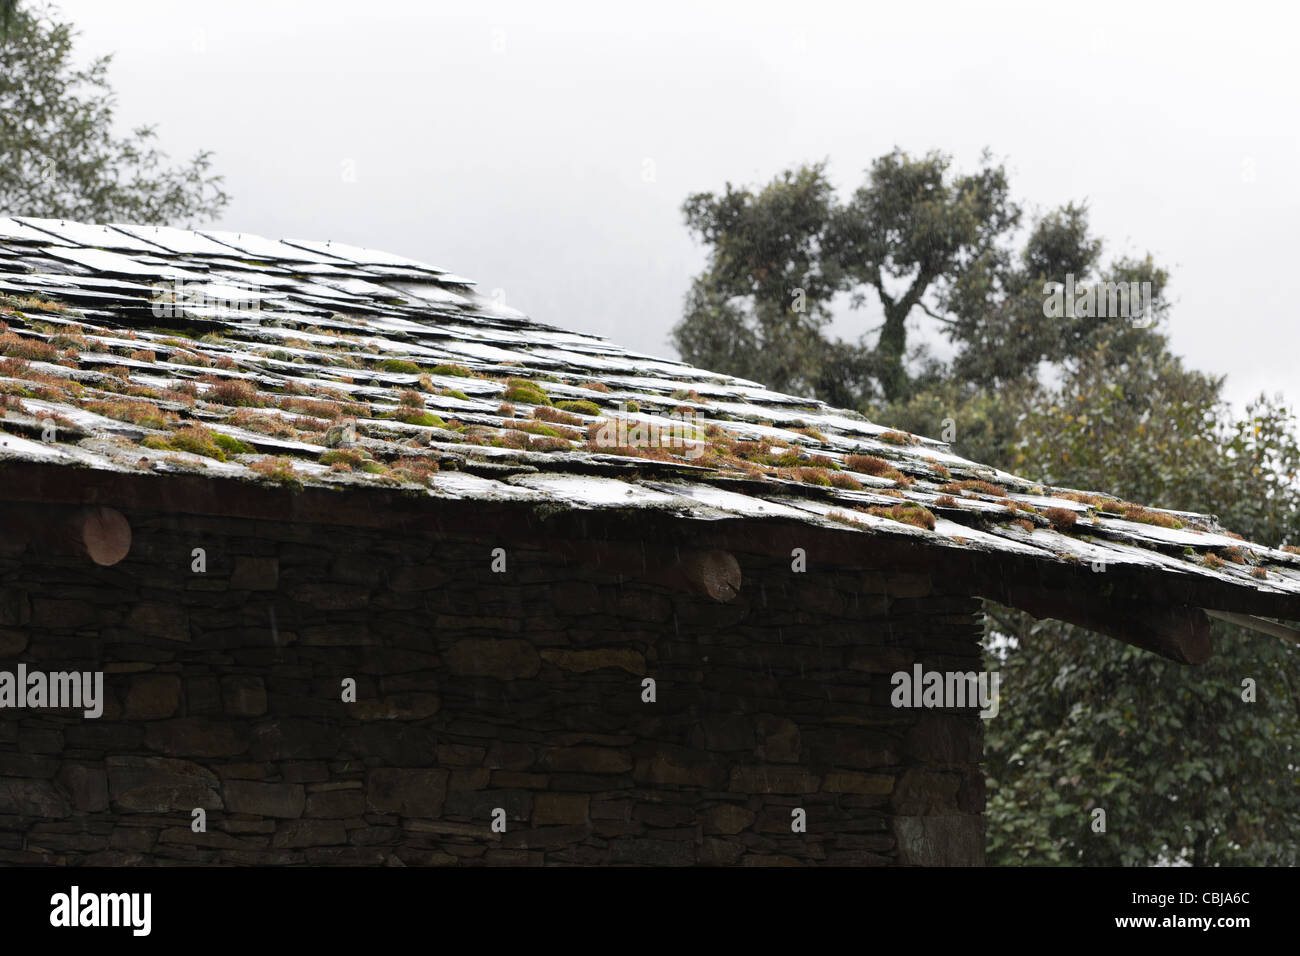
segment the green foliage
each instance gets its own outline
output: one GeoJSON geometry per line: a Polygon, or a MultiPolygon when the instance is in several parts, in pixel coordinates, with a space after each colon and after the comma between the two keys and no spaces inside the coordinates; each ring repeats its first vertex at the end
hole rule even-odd
{"type": "Polygon", "coordinates": [[[833,189],[820,164],[785,172],[758,191],[727,185],[721,197],[708,192],[690,196],[682,207],[688,227],[710,247],[710,268],[694,282],[687,296],[686,317],[674,330],[674,341],[686,359],[763,381],[785,391],[808,387],[817,377],[825,344],[821,331],[830,320],[829,302],[842,283],[835,260],[825,249],[836,205],[833,189]],[[707,364],[715,358],[723,359],[723,366],[707,364]]]}
{"type": "MultiPolygon", "coordinates": [[[[1003,708],[986,729],[989,862],[1145,865],[1177,859],[1198,865],[1300,863],[1295,742],[1300,739],[1299,649],[1270,637],[1215,623],[1213,658],[1202,666],[1186,667],[1064,624],[989,605],[989,630],[1011,641],[989,641],[990,665],[1002,671],[1003,708]],[[1106,809],[1107,833],[1091,832],[1091,809],[1106,809]],[[1242,702],[1242,679],[1257,681],[1257,702],[1242,702]]],[[[1018,410],[1019,440],[1001,464],[1054,483],[1105,490],[1129,499],[1219,515],[1226,527],[1264,544],[1294,543],[1300,535],[1300,452],[1293,415],[1276,401],[1259,398],[1240,419],[1220,399],[1221,381],[1184,368],[1158,337],[1126,356],[1105,345],[1082,357],[1056,390],[1044,391],[1018,410]]]]}
{"type": "Polygon", "coordinates": [[[873,162],[866,183],[846,202],[839,202],[820,163],[784,172],[760,190],[727,185],[723,194],[703,193],[690,196],[682,208],[689,228],[710,250],[709,266],[688,292],[684,319],[674,328],[673,340],[687,361],[759,379],[782,390],[812,392],[836,404],[857,406],[872,397],[901,398],[912,388],[906,365],[908,317],[978,263],[1003,260],[997,244],[1016,226],[1021,212],[1009,199],[1005,171],[986,157],[974,175],[952,175],[949,158],[936,152],[917,159],[897,150],[873,162]],[[864,304],[869,293],[879,300],[886,319],[874,345],[829,340],[823,335],[836,294],[849,292],[855,308],[864,304]]]}
{"type": "Polygon", "coordinates": [[[1296,837],[1300,827],[1294,747],[1297,736],[1297,651],[1277,639],[1216,624],[1213,637],[1216,653],[1206,664],[1188,668],[1110,639],[1051,621],[1038,622],[1006,609],[990,608],[990,622],[999,632],[1015,634],[1020,644],[1002,659],[995,653],[988,665],[1001,670],[1003,706],[986,728],[987,856],[989,864],[1149,865],[1176,860],[1196,865],[1295,864],[1300,860],[1296,837]],[[1243,677],[1258,681],[1256,703],[1241,701],[1243,677]],[[1092,832],[1092,809],[1106,811],[1106,832],[1092,832]]]}
{"type": "Polygon", "coordinates": [[[55,7],[33,4],[4,11],[10,20],[0,42],[0,207],[6,214],[61,218],[90,222],[184,223],[215,218],[228,202],[221,177],[210,174],[211,153],[201,152],[185,165],[169,166],[166,156],[154,146],[155,131],[147,125],[122,138],[113,134],[114,102],[107,75],[110,57],[100,57],[79,69],[73,55],[74,28],[58,21],[55,7]]]}
{"type": "Polygon", "coordinates": [[[1021,210],[1011,199],[1006,170],[986,156],[973,174],[955,174],[948,156],[932,152],[916,159],[897,149],[872,163],[866,182],[842,203],[825,177],[825,164],[806,165],[782,173],[761,189],[727,186],[722,194],[692,194],[683,206],[686,224],[710,251],[707,269],[693,281],[672,339],[686,361],[758,380],[783,391],[811,393],[832,404],[864,410],[885,403],[903,403],[938,380],[951,379],[975,388],[999,388],[1036,377],[1041,362],[1060,363],[1100,342],[1115,340],[1124,348],[1143,342],[1167,312],[1163,295],[1168,276],[1147,259],[1101,262],[1102,243],[1089,234],[1086,207],[1070,203],[1037,219],[1017,247],[1021,210]],[[1080,292],[1119,282],[1150,282],[1151,310],[1145,321],[1101,320],[1082,311],[1044,322],[1048,283],[1069,283],[1080,292]],[[885,318],[874,340],[847,342],[825,336],[833,304],[842,293],[854,309],[875,298],[885,318]],[[928,357],[925,347],[909,341],[909,322],[925,315],[955,348],[955,357],[946,368],[928,357]]]}
{"type": "MultiPolygon", "coordinates": [[[[1086,207],[1070,203],[1031,222],[1021,240],[1003,169],[987,161],[973,176],[954,176],[938,153],[915,160],[897,151],[873,163],[867,183],[845,204],[835,199],[820,164],[785,173],[761,189],[692,196],[685,205],[687,223],[710,251],[709,265],[693,284],[673,339],[687,360],[866,412],[875,422],[947,440],[966,457],[1052,484],[1109,492],[1131,501],[1218,515],[1227,529],[1267,544],[1300,544],[1300,453],[1295,418],[1279,401],[1261,397],[1240,417],[1222,401],[1222,380],[1184,367],[1163,336],[1169,275],[1148,258],[1103,260],[1103,243],[1089,233],[1086,207]],[[1137,321],[1077,309],[1049,316],[1048,290],[1068,280],[1082,293],[1111,283],[1150,282],[1150,311],[1137,321]],[[859,304],[874,294],[886,314],[875,343],[832,341],[824,335],[832,298],[846,292],[859,304]],[[953,347],[952,360],[940,363],[905,336],[914,312],[928,316],[953,347]],[[796,310],[790,289],[804,290],[803,312],[796,310]]],[[[989,603],[987,654],[1002,676],[1002,710],[986,726],[988,861],[1003,864],[1290,864],[1300,863],[1300,807],[1295,742],[1300,739],[1299,647],[1215,622],[1213,658],[1189,668],[1107,638],[989,603]],[[1093,833],[1091,810],[1107,811],[1106,833],[1093,833]],[[1242,701],[1242,680],[1257,681],[1257,701],[1242,701]]],[[[861,457],[848,466],[873,473],[873,460],[861,457]]]]}

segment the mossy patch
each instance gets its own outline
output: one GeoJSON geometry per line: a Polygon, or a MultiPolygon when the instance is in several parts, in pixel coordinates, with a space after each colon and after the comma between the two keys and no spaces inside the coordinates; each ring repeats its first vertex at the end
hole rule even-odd
{"type": "Polygon", "coordinates": [[[261,398],[256,387],[250,382],[243,379],[226,379],[205,375],[199,381],[211,386],[201,394],[204,401],[239,407],[259,407],[266,404],[261,398]]]}
{"type": "Polygon", "coordinates": [[[1126,502],[1119,506],[1124,518],[1131,521],[1149,524],[1170,529],[1183,529],[1184,523],[1171,515],[1149,509],[1144,506],[1126,502]]]}
{"type": "Polygon", "coordinates": [[[851,470],[863,473],[904,483],[906,479],[903,473],[888,462],[876,456],[855,454],[847,456],[845,462],[851,470]]]}
{"type": "Polygon", "coordinates": [[[294,469],[292,460],[286,457],[267,457],[249,463],[248,467],[259,476],[274,483],[301,488],[301,475],[294,469]]]}
{"type": "Polygon", "coordinates": [[[961,493],[967,491],[973,491],[999,498],[1006,498],[1007,490],[995,484],[983,480],[974,479],[948,483],[942,486],[941,491],[952,493],[961,493]]]}
{"type": "Polygon", "coordinates": [[[578,441],[585,437],[581,431],[568,427],[549,424],[541,421],[531,420],[512,420],[503,423],[503,427],[525,432],[538,436],[550,438],[561,438],[578,441]]]}
{"type": "Polygon", "coordinates": [[[0,296],[0,311],[9,313],[34,311],[60,314],[69,313],[80,315],[81,313],[61,303],[33,296],[28,297],[16,296],[6,294],[0,296]]]}
{"type": "Polygon", "coordinates": [[[1106,510],[1112,509],[1120,504],[1116,500],[1099,494],[1080,492],[1063,492],[1054,494],[1054,497],[1070,500],[1106,510]]]}
{"type": "Polygon", "coordinates": [[[250,454],[256,451],[254,446],[225,433],[215,432],[213,436],[213,441],[227,456],[241,454],[250,454]]]}
{"type": "Polygon", "coordinates": [[[931,511],[913,502],[907,502],[891,506],[872,506],[867,509],[867,513],[878,517],[887,518],[927,530],[934,530],[936,519],[931,511]]]}
{"type": "Polygon", "coordinates": [[[826,518],[833,521],[850,526],[861,527],[862,523],[843,511],[833,510],[826,514],[826,518]]]}
{"type": "Polygon", "coordinates": [[[426,484],[429,478],[439,470],[438,462],[430,458],[421,457],[415,458],[410,457],[399,459],[391,464],[387,473],[391,477],[403,481],[426,484]]]}
{"type": "Polygon", "coordinates": [[[433,374],[461,377],[474,377],[474,373],[466,367],[460,365],[450,364],[440,364],[433,367],[430,371],[433,374]]]}
{"type": "Polygon", "coordinates": [[[598,416],[602,413],[600,407],[592,402],[584,400],[557,401],[554,406],[563,411],[591,416],[598,416]]]}
{"type": "Polygon", "coordinates": [[[217,443],[215,433],[200,425],[190,425],[171,433],[166,440],[166,447],[170,450],[186,452],[224,462],[228,459],[225,450],[217,443]]]}
{"type": "Polygon", "coordinates": [[[828,439],[822,432],[815,428],[808,426],[803,426],[790,429],[793,431],[814,439],[819,442],[824,444],[828,443],[828,439]]]}
{"type": "Polygon", "coordinates": [[[53,345],[42,340],[24,337],[12,332],[0,333],[0,354],[8,357],[26,360],[56,363],[61,356],[60,350],[53,345]]]}
{"type": "Polygon", "coordinates": [[[343,404],[337,402],[294,396],[287,396],[280,399],[277,404],[281,409],[333,421],[342,417],[347,413],[343,404]]]}
{"type": "Polygon", "coordinates": [[[545,391],[533,381],[517,378],[512,378],[507,380],[504,397],[506,401],[535,405],[552,405],[551,400],[545,391]]]}
{"type": "Polygon", "coordinates": [[[539,406],[533,410],[533,417],[538,420],[585,428],[585,421],[577,415],[555,408],[544,406],[539,406]]]}
{"type": "Polygon", "coordinates": [[[530,437],[527,433],[511,429],[490,440],[490,444],[495,447],[510,448],[520,450],[527,449],[530,444],[530,437]]]}
{"type": "Polygon", "coordinates": [[[794,470],[798,480],[804,483],[827,487],[832,485],[830,477],[827,471],[823,468],[809,467],[801,467],[794,470]]]}
{"type": "Polygon", "coordinates": [[[1068,531],[1077,523],[1077,515],[1072,509],[1053,507],[1045,510],[1043,514],[1051,523],[1053,528],[1058,531],[1068,531]]]}
{"type": "Polygon", "coordinates": [[[155,405],[145,402],[122,400],[87,401],[82,407],[86,410],[103,416],[153,429],[164,429],[177,419],[175,415],[164,412],[155,405]]]}
{"type": "Polygon", "coordinates": [[[352,470],[360,468],[367,458],[359,449],[337,448],[322,453],[318,458],[319,463],[333,467],[342,465],[342,470],[352,470]]]}
{"type": "Polygon", "coordinates": [[[878,440],[892,444],[902,446],[914,444],[915,440],[910,434],[894,430],[890,430],[881,433],[875,436],[878,440]]]}
{"type": "Polygon", "coordinates": [[[446,424],[444,420],[428,411],[404,406],[400,407],[385,415],[384,417],[410,424],[419,426],[445,428],[446,424]]]}
{"type": "Polygon", "coordinates": [[[573,446],[568,441],[563,438],[559,438],[542,436],[536,436],[530,439],[529,449],[542,452],[561,451],[569,451],[573,450],[573,446]]]}

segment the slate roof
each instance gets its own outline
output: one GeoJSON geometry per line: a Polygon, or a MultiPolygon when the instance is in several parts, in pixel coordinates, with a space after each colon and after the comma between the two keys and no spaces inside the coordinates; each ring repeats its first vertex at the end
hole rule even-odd
{"type": "Polygon", "coordinates": [[[1300,554],[1240,540],[1210,516],[1140,507],[1104,494],[1049,487],[964,459],[940,441],[895,431],[815,400],[776,392],[756,383],[622,348],[600,337],[539,323],[479,292],[472,281],[410,258],[336,242],[273,240],[248,234],[0,217],[0,389],[4,402],[0,458],[159,476],[182,473],[301,485],[406,487],[435,498],[511,501],[574,509],[654,509],[697,518],[775,518],[856,533],[914,538],[928,545],[1086,568],[1096,561],[1228,586],[1241,610],[1252,610],[1251,595],[1271,595],[1300,618],[1300,554]],[[648,447],[637,425],[683,439],[678,447],[648,447]],[[632,430],[622,439],[609,424],[621,420],[632,430]]]}

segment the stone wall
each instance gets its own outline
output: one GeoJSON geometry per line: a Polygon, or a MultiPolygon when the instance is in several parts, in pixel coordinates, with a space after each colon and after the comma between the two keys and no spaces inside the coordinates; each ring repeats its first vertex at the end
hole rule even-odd
{"type": "Polygon", "coordinates": [[[113,568],[38,553],[23,540],[0,534],[0,669],[103,670],[107,701],[99,720],[68,711],[0,709],[0,863],[122,864],[800,864],[983,863],[982,726],[976,713],[892,708],[889,675],[920,660],[928,670],[979,670],[977,601],[945,590],[926,573],[863,569],[791,571],[789,560],[737,553],[745,578],[739,597],[725,604],[519,546],[439,535],[134,512],[131,554],[113,568]],[[495,546],[505,546],[506,572],[490,570],[495,546]],[[191,829],[194,808],[206,809],[206,833],[191,829]],[[342,701],[344,678],[356,680],[357,702],[342,701]],[[806,832],[791,831],[795,807],[806,811],[806,832]],[[654,703],[642,701],[645,676],[656,681],[654,703]],[[505,833],[490,827],[495,808],[505,810],[505,833]],[[195,548],[205,549],[206,572],[193,571],[195,548]]]}

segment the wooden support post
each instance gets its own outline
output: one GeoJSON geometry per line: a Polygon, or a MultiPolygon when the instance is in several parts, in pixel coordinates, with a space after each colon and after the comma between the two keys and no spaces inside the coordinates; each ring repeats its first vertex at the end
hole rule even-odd
{"type": "Polygon", "coordinates": [[[132,541],[131,527],[125,516],[115,509],[100,507],[84,509],[74,520],[74,528],[84,552],[99,566],[112,566],[123,560],[129,553],[132,541]]]}
{"type": "Polygon", "coordinates": [[[70,555],[87,558],[101,566],[113,566],[125,558],[132,545],[132,532],[128,520],[116,509],[93,506],[77,508],[27,505],[19,507],[7,506],[0,520],[5,539],[21,551],[21,541],[37,552],[70,555]]]}

